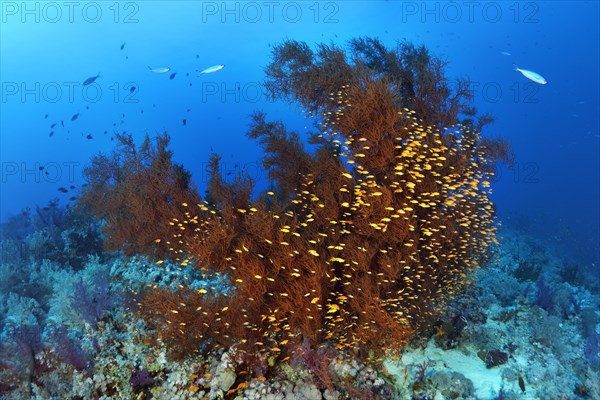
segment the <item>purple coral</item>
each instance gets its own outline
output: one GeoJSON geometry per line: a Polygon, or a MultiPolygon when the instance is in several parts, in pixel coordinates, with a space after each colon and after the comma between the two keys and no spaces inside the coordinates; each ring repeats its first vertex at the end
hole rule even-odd
{"type": "Polygon", "coordinates": [[[538,291],[537,300],[537,305],[541,308],[547,311],[550,311],[554,303],[554,297],[555,291],[551,286],[547,285],[543,278],[537,281],[537,287],[538,291]]]}
{"type": "Polygon", "coordinates": [[[587,339],[586,344],[584,351],[586,358],[590,364],[594,367],[600,367],[600,340],[598,333],[594,330],[592,330],[587,339]]]}
{"type": "Polygon", "coordinates": [[[55,352],[60,358],[71,365],[77,370],[81,371],[87,368],[92,363],[92,356],[86,352],[84,350],[78,342],[70,337],[67,327],[61,326],[51,332],[50,336],[55,345],[55,352]]]}
{"type": "Polygon", "coordinates": [[[93,286],[88,286],[82,279],[75,283],[71,302],[71,306],[81,317],[85,321],[96,329],[98,321],[102,319],[107,311],[116,301],[115,296],[110,294],[109,289],[108,275],[106,271],[100,271],[95,276],[93,286]]]}
{"type": "Polygon", "coordinates": [[[420,364],[418,364],[415,373],[415,378],[416,376],[418,382],[424,382],[427,373],[427,369],[428,369],[431,363],[431,360],[427,359],[428,360],[424,361],[420,364]]]}

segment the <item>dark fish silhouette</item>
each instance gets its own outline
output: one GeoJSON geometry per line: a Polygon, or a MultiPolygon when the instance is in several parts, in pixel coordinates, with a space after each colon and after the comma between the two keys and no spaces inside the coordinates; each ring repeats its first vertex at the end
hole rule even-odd
{"type": "Polygon", "coordinates": [[[90,140],[94,138],[93,137],[91,134],[87,134],[89,135],[86,135],[86,139],[90,140]]]}
{"type": "Polygon", "coordinates": [[[59,187],[58,190],[59,191],[63,193],[67,193],[68,191],[67,189],[63,187],[59,187]]]}
{"type": "Polygon", "coordinates": [[[86,110],[89,110],[89,106],[86,106],[86,110]]]}
{"type": "Polygon", "coordinates": [[[75,186],[74,185],[70,185],[70,189],[75,189],[75,186]]]}
{"type": "Polygon", "coordinates": [[[97,78],[101,77],[100,73],[98,73],[98,75],[91,77],[87,78],[83,83],[83,86],[86,86],[91,84],[95,82],[97,78]]]}
{"type": "Polygon", "coordinates": [[[120,50],[123,50],[125,45],[125,43],[124,43],[120,46],[120,50]]]}
{"type": "Polygon", "coordinates": [[[48,118],[48,114],[45,114],[45,117],[43,118],[47,119],[48,118]]]}
{"type": "Polygon", "coordinates": [[[49,134],[50,137],[54,135],[54,131],[51,131],[49,134]]]}
{"type": "Polygon", "coordinates": [[[130,89],[130,93],[134,93],[136,89],[136,88],[135,86],[131,86],[130,89]]]}
{"type": "Polygon", "coordinates": [[[61,120],[61,124],[64,129],[64,122],[65,121],[61,120]]]}
{"type": "Polygon", "coordinates": [[[78,197],[76,196],[71,197],[69,199],[70,201],[74,201],[78,199],[78,197]]]}
{"type": "Polygon", "coordinates": [[[518,382],[519,386],[523,393],[527,392],[526,391],[525,383],[523,378],[519,374],[518,382]]]}
{"type": "Polygon", "coordinates": [[[45,167],[44,166],[40,166],[38,169],[41,171],[44,170],[45,167]]]}
{"type": "Polygon", "coordinates": [[[79,115],[79,113],[77,113],[73,115],[71,119],[71,121],[73,121],[77,120],[77,119],[79,115]]]}
{"type": "Polygon", "coordinates": [[[53,129],[56,125],[56,123],[54,123],[51,125],[51,129],[53,129]]]}
{"type": "Polygon", "coordinates": [[[171,80],[173,80],[175,78],[176,74],[175,72],[171,74],[169,78],[171,80]]]}
{"type": "Polygon", "coordinates": [[[182,122],[184,127],[185,126],[187,125],[187,120],[185,119],[184,118],[182,122]]]}

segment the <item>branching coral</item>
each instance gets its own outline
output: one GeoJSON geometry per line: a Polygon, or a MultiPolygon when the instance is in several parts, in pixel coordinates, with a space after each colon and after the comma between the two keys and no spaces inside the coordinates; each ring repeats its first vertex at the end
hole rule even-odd
{"type": "Polygon", "coordinates": [[[165,233],[164,221],[181,214],[182,203],[187,202],[193,203],[200,201],[189,174],[182,166],[171,161],[172,154],[168,149],[169,137],[165,134],[159,135],[154,143],[147,137],[137,149],[130,134],[115,134],[120,146],[111,156],[99,155],[92,158],[91,164],[84,172],[88,186],[83,190],[79,205],[104,220],[105,242],[106,247],[111,250],[123,250],[126,254],[147,253],[152,255],[163,256],[169,252],[169,246],[154,241],[165,233]]]}
{"type": "MultiPolygon", "coordinates": [[[[357,39],[350,43],[350,57],[341,47],[321,45],[315,55],[305,43],[288,41],[274,48],[273,61],[267,68],[266,86],[274,98],[298,102],[321,124],[311,138],[317,150],[312,154],[305,150],[297,134],[287,131],[281,122],[269,122],[261,112],[253,116],[249,136],[259,141],[265,152],[264,165],[275,189],[252,199],[252,181],[226,182],[219,174],[217,155],[212,160],[207,200],[195,200],[190,185],[148,183],[141,173],[149,170],[139,156],[125,158],[135,161],[133,171],[125,176],[123,188],[105,187],[106,179],[95,180],[94,191],[108,189],[109,200],[118,206],[102,210],[110,225],[127,224],[132,213],[134,223],[112,232],[114,245],[143,232],[138,249],[148,250],[151,243],[166,245],[175,261],[228,274],[235,289],[227,296],[214,296],[208,291],[181,287],[177,292],[156,288],[145,293],[140,311],[180,352],[198,348],[202,344],[214,349],[236,347],[240,353],[266,360],[286,360],[306,340],[367,360],[376,360],[387,351],[399,351],[416,332],[429,325],[444,308],[446,303],[470,284],[470,274],[484,263],[495,240],[494,212],[489,193],[495,162],[509,154],[506,143],[481,138],[462,83],[455,92],[448,87],[441,61],[406,43],[391,52],[375,39],[357,39]],[[153,225],[151,230],[139,220],[142,211],[153,225]],[[127,196],[133,196],[139,209],[128,208],[127,196]],[[461,122],[459,116],[467,111],[468,118],[461,122]]],[[[163,165],[170,165],[163,146],[163,165]]],[[[135,149],[126,139],[123,143],[131,152],[135,149]]],[[[98,160],[93,170],[110,160],[98,160]]]]}

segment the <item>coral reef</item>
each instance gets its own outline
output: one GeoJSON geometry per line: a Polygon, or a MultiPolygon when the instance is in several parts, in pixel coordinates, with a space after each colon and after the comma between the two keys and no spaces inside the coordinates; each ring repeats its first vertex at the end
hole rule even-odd
{"type": "Polygon", "coordinates": [[[254,182],[237,177],[231,182],[219,174],[219,156],[210,159],[211,174],[206,195],[200,197],[186,168],[173,162],[166,133],[136,146],[132,136],[120,134],[114,154],[93,157],[78,207],[63,208],[54,202],[19,214],[0,227],[0,396],[4,399],[41,398],[298,399],[484,399],[557,398],[592,399],[600,396],[599,371],[600,302],[590,266],[576,267],[532,238],[511,231],[497,232],[489,193],[497,161],[510,161],[511,153],[505,141],[481,137],[480,130],[491,118],[477,117],[462,83],[452,92],[444,75],[444,63],[406,42],[389,51],[375,39],[356,39],[346,49],[323,44],[314,51],[302,42],[288,41],[274,47],[265,85],[273,98],[299,103],[316,123],[307,147],[302,137],[259,111],[252,116],[249,134],[264,148],[263,164],[270,180],[268,189],[257,193],[254,182]]]}
{"type": "Polygon", "coordinates": [[[158,136],[154,145],[147,136],[140,146],[136,147],[131,136],[126,134],[115,134],[119,145],[119,151],[113,153],[112,157],[101,155],[93,157],[90,166],[83,171],[89,186],[82,191],[78,206],[103,220],[105,237],[104,245],[110,250],[122,250],[128,255],[148,253],[154,256],[162,256],[170,250],[154,240],[164,232],[164,222],[183,214],[181,204],[187,202],[194,204],[200,200],[190,179],[190,175],[181,165],[171,162],[172,153],[167,149],[169,141],[168,135],[164,134],[158,136]]]}
{"type": "Polygon", "coordinates": [[[167,135],[160,135],[153,145],[148,138],[137,150],[131,137],[120,135],[121,147],[111,156],[97,156],[86,172],[89,184],[80,202],[104,221],[109,246],[162,258],[227,275],[233,290],[221,297],[185,284],[175,291],[159,287],[144,291],[141,312],[178,354],[188,354],[202,346],[221,352],[234,346],[249,359],[244,368],[255,371],[272,359],[286,361],[305,340],[364,360],[377,361],[387,351],[399,352],[414,335],[433,323],[447,302],[470,285],[470,275],[486,261],[495,240],[494,210],[488,194],[496,162],[510,155],[505,142],[481,138],[479,130],[490,119],[485,116],[474,123],[475,110],[469,106],[465,81],[453,91],[449,88],[442,61],[407,43],[389,51],[374,39],[351,40],[349,52],[334,45],[320,45],[314,54],[306,44],[289,40],[275,47],[265,85],[273,97],[300,103],[321,126],[309,139],[317,148],[309,154],[296,133],[288,132],[282,122],[270,122],[260,111],[253,115],[249,136],[261,144],[272,190],[252,198],[253,181],[240,179],[228,183],[219,173],[219,156],[212,156],[207,196],[202,202],[183,167],[172,164],[167,135]]]}

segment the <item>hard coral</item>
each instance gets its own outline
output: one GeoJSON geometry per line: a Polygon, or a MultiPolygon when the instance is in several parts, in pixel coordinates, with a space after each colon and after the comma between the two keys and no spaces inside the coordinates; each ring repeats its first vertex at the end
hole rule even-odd
{"type": "Polygon", "coordinates": [[[449,301],[470,284],[470,274],[484,263],[495,240],[494,211],[489,195],[494,163],[509,154],[506,144],[483,139],[471,117],[460,123],[459,114],[474,115],[464,83],[452,92],[443,73],[444,63],[407,43],[392,51],[373,38],[352,40],[350,56],[335,45],[321,45],[315,55],[305,43],[288,41],[274,48],[272,63],[267,67],[267,86],[272,96],[298,102],[322,124],[310,140],[318,146],[313,155],[305,150],[297,134],[288,132],[281,122],[268,122],[263,113],[254,114],[249,136],[258,140],[265,151],[264,165],[275,189],[252,200],[252,181],[225,182],[218,171],[219,157],[212,158],[207,201],[192,201],[191,186],[147,185],[138,163],[134,179],[116,193],[118,206],[100,214],[113,221],[116,216],[129,214],[127,196],[132,196],[140,209],[156,229],[150,230],[121,216],[114,241],[129,239],[141,229],[146,252],[154,241],[172,247],[171,259],[228,274],[235,289],[227,296],[213,297],[205,291],[183,286],[175,292],[158,288],[145,294],[141,311],[181,354],[205,344],[216,350],[238,346],[239,352],[266,360],[287,360],[305,339],[372,362],[386,351],[399,351],[418,330],[431,324],[449,301]],[[144,202],[133,192],[142,186],[144,202]]]}

